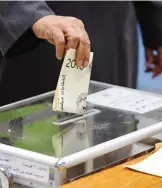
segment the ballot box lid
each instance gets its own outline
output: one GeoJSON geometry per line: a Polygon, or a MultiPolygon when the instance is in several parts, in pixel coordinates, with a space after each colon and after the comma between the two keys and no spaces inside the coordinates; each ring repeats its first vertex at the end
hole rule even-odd
{"type": "MultiPolygon", "coordinates": [[[[162,131],[162,126],[159,126],[162,116],[162,96],[112,85],[93,81],[90,82],[89,93],[87,100],[87,108],[84,114],[80,115],[53,111],[52,107],[54,92],[50,92],[21,101],[0,107],[0,143],[7,146],[12,146],[12,156],[14,148],[24,149],[21,151],[28,151],[56,158],[57,159],[67,159],[67,163],[72,167],[73,160],[69,160],[69,157],[74,157],[74,165],[80,162],[84,162],[88,159],[93,157],[93,151],[95,156],[99,156],[111,151],[124,147],[135,142],[146,138],[162,131]],[[109,147],[104,151],[102,143],[108,143],[109,147]],[[84,153],[81,151],[87,151],[84,153]]],[[[2,152],[0,146],[0,156],[5,151],[4,147],[2,152]]],[[[14,153],[18,157],[21,152],[14,153]]],[[[25,154],[20,156],[26,158],[25,154]]],[[[37,161],[40,162],[40,156],[37,161]]],[[[37,160],[35,156],[34,160],[37,160]]]]}

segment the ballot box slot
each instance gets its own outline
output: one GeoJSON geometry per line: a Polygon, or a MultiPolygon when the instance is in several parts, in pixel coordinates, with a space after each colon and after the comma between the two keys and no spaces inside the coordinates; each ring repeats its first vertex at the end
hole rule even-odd
{"type": "Polygon", "coordinates": [[[88,110],[82,115],[73,114],[73,115],[62,118],[57,120],[58,121],[53,121],[53,124],[58,125],[63,125],[67,124],[72,123],[79,120],[90,117],[91,116],[93,116],[101,112],[99,111],[101,110],[95,109],[92,109],[88,110]]]}

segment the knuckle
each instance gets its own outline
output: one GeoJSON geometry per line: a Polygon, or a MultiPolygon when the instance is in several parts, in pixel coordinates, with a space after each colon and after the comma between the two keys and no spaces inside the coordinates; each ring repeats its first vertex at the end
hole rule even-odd
{"type": "Polygon", "coordinates": [[[77,42],[81,39],[80,38],[77,34],[76,36],[73,36],[72,40],[76,42],[77,42]]]}
{"type": "Polygon", "coordinates": [[[73,23],[79,25],[80,27],[84,27],[84,23],[79,19],[74,17],[72,17],[73,23]]]}
{"type": "Polygon", "coordinates": [[[57,40],[57,44],[61,45],[65,45],[65,41],[61,38],[58,38],[57,40]]]}
{"type": "Polygon", "coordinates": [[[77,20],[79,20],[75,17],[70,17],[71,22],[73,23],[77,23],[77,20]]]}
{"type": "Polygon", "coordinates": [[[78,24],[82,27],[84,27],[84,23],[80,20],[78,18],[78,24]]]}
{"type": "Polygon", "coordinates": [[[60,45],[64,45],[65,43],[64,37],[59,34],[61,33],[52,32],[52,37],[56,43],[60,45]]]}
{"type": "Polygon", "coordinates": [[[82,36],[80,40],[81,43],[85,45],[90,46],[91,44],[89,39],[86,38],[88,37],[82,36]]]}

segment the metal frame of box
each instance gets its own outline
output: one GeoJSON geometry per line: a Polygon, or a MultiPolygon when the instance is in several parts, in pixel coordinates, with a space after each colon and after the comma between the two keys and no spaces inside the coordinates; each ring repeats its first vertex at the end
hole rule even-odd
{"type": "MultiPolygon", "coordinates": [[[[22,177],[14,177],[14,181],[29,186],[37,188],[51,187],[51,188],[56,186],[57,187],[65,183],[66,177],[66,170],[69,168],[82,163],[85,162],[89,161],[95,158],[116,150],[121,148],[132,144],[162,132],[162,122],[161,122],[154,124],[147,127],[128,134],[109,141],[100,144],[84,150],[78,152],[62,158],[61,159],[33,152],[21,149],[15,147],[2,144],[0,144],[0,153],[16,157],[35,162],[42,164],[48,165],[50,167],[54,168],[54,182],[49,182],[49,184],[44,185],[41,183],[30,182],[29,180],[21,178],[22,177]]],[[[37,96],[7,105],[0,107],[0,111],[4,111],[13,108],[28,104],[32,102],[37,102],[35,101],[46,99],[44,98],[50,97],[54,95],[54,91],[37,96]]],[[[103,83],[94,81],[91,81],[91,83],[96,84],[103,86],[113,86],[113,85],[103,83]]],[[[155,94],[151,94],[153,95],[162,97],[161,95],[155,94]]],[[[145,93],[149,93],[147,92],[141,91],[141,92],[145,93]]],[[[121,87],[119,86],[114,86],[116,87],[121,87]]]]}

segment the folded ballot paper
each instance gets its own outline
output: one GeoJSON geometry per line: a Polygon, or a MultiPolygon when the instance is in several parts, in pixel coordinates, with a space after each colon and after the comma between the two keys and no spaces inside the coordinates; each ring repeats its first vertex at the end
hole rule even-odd
{"type": "Polygon", "coordinates": [[[92,66],[93,54],[91,51],[90,56],[89,64],[88,66],[84,68],[84,67],[79,68],[75,63],[75,59],[76,51],[75,49],[69,49],[66,54],[58,80],[57,86],[53,103],[53,109],[54,111],[65,112],[71,113],[82,114],[85,112],[86,106],[86,102],[88,93],[90,78],[92,66]]]}
{"type": "Polygon", "coordinates": [[[126,167],[131,169],[137,171],[152,175],[162,177],[162,164],[161,166],[162,162],[162,148],[160,148],[160,149],[147,158],[142,161],[135,164],[126,166],[126,167]]]}

